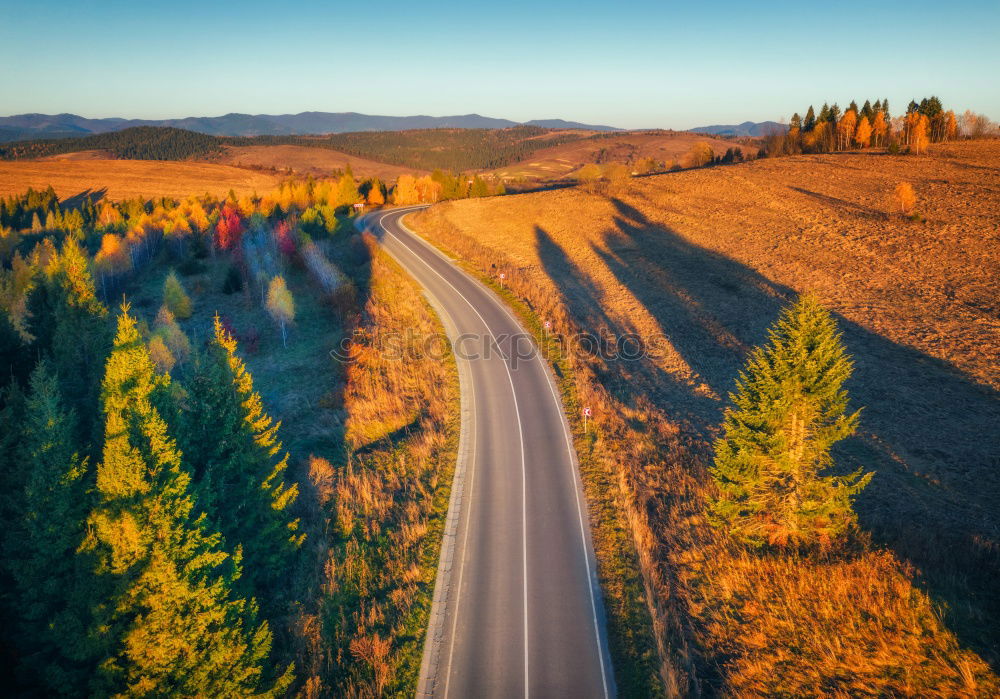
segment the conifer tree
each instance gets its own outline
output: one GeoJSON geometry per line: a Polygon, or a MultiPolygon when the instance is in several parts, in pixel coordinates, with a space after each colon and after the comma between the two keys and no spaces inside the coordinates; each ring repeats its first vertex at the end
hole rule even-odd
{"type": "Polygon", "coordinates": [[[220,534],[209,530],[204,515],[194,516],[189,474],[181,465],[181,455],[151,397],[168,378],[155,375],[151,360],[126,305],[122,311],[112,353],[107,362],[101,397],[106,424],[103,460],[96,470],[96,505],[88,520],[88,534],[83,549],[96,557],[95,571],[109,592],[95,610],[100,658],[98,673],[89,691],[95,694],[162,696],[236,696],[281,694],[291,680],[291,667],[272,685],[267,682],[271,635],[266,623],[257,623],[256,601],[237,598],[232,591],[240,576],[239,556],[232,558],[223,551],[220,534]]]}
{"type": "Polygon", "coordinates": [[[85,253],[73,239],[67,239],[58,255],[53,255],[39,275],[28,302],[29,319],[28,330],[34,338],[32,349],[36,355],[50,358],[51,368],[59,378],[61,390],[67,405],[81,417],[80,436],[88,441],[99,442],[95,438],[100,431],[97,413],[93,408],[98,401],[103,363],[110,348],[110,335],[107,322],[107,308],[98,300],[85,253]]]}
{"type": "Polygon", "coordinates": [[[265,413],[260,395],[254,391],[252,378],[236,351],[236,342],[216,315],[213,342],[199,362],[189,389],[188,409],[183,420],[184,443],[189,463],[199,484],[199,502],[218,526],[230,545],[240,545],[255,589],[264,601],[277,596],[276,583],[292,569],[296,553],[305,539],[291,510],[298,494],[297,485],[285,482],[288,457],[277,435],[280,426],[265,413]]]}
{"type": "Polygon", "coordinates": [[[810,105],[807,111],[803,124],[803,131],[807,132],[812,131],[816,123],[816,119],[814,110],[812,105],[810,105]]]}
{"type": "Polygon", "coordinates": [[[768,346],[754,350],[739,378],[724,419],[724,435],[716,441],[714,464],[711,471],[720,493],[710,503],[709,518],[714,524],[727,528],[735,538],[753,546],[806,547],[814,545],[827,546],[855,522],[851,499],[869,483],[872,473],[862,475],[860,470],[846,476],[820,475],[834,464],[830,452],[832,445],[856,431],[860,411],[847,413],[848,395],[841,387],[852,371],[852,363],[845,351],[834,320],[812,295],[803,295],[793,306],[786,308],[770,332],[768,346]]]}
{"type": "Polygon", "coordinates": [[[21,512],[9,535],[5,553],[16,583],[15,607],[20,616],[19,637],[25,666],[34,682],[59,695],[83,695],[87,677],[93,672],[93,660],[87,640],[89,621],[88,601],[93,590],[88,557],[76,553],[84,539],[88,505],[87,458],[76,451],[75,415],[64,407],[55,376],[43,361],[32,374],[18,449],[18,461],[26,476],[21,512]]]}

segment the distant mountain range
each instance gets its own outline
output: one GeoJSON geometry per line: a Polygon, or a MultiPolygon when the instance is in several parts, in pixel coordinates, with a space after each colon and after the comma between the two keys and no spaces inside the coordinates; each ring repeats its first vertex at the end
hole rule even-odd
{"type": "Polygon", "coordinates": [[[737,125],[716,125],[706,126],[688,129],[692,132],[723,136],[746,137],[763,137],[775,131],[784,131],[788,127],[778,122],[771,121],[757,122],[747,121],[737,125]]]}
{"type": "Polygon", "coordinates": [[[177,119],[151,120],[115,118],[90,119],[72,114],[47,115],[43,114],[24,114],[0,118],[0,142],[29,139],[75,137],[120,130],[137,126],[166,126],[219,136],[295,135],[340,133],[362,131],[390,131],[437,128],[481,128],[490,129],[505,128],[524,124],[548,128],[611,131],[620,130],[615,127],[603,125],[593,125],[556,119],[522,122],[486,117],[476,114],[435,117],[422,115],[401,117],[372,115],[356,113],[304,112],[296,114],[270,115],[255,115],[232,113],[217,117],[192,117],[177,119]]]}

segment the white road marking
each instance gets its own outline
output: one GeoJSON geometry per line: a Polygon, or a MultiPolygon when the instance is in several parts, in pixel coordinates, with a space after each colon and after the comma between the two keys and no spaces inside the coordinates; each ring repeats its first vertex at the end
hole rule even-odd
{"type": "MultiPolygon", "coordinates": [[[[511,389],[518,427],[521,457],[522,487],[522,538],[523,584],[524,636],[524,696],[529,698],[529,662],[528,641],[529,637],[528,612],[527,520],[526,505],[526,462],[523,432],[516,391],[507,358],[502,356],[511,389]]],[[[489,325],[468,298],[401,239],[383,227],[387,234],[397,241],[458,294],[480,319],[498,349],[502,353],[499,343],[489,325]]],[[[384,218],[394,212],[390,212],[379,217],[378,222],[380,227],[384,218]]],[[[454,636],[452,637],[452,649],[454,641],[454,636]]]]}
{"type": "MultiPolygon", "coordinates": [[[[604,647],[601,641],[599,618],[597,613],[596,602],[593,586],[596,574],[591,564],[582,507],[580,499],[581,495],[580,488],[576,488],[576,502],[580,527],[581,537],[587,571],[588,589],[591,604],[595,635],[600,663],[602,678],[602,686],[605,699],[609,696],[606,673],[604,653],[604,647]]],[[[548,366],[542,361],[542,368],[547,380],[552,397],[562,421],[565,440],[571,468],[576,464],[575,454],[572,445],[568,423],[566,419],[561,401],[558,397],[548,366]]],[[[495,304],[509,317],[516,327],[521,327],[519,322],[502,301],[495,304]]],[[[437,253],[444,259],[448,259],[436,248],[414,234],[420,240],[430,249],[437,253]]],[[[573,483],[576,484],[576,474],[574,473],[573,483]]],[[[541,362],[541,357],[536,354],[536,358],[541,362]]],[[[400,220],[399,225],[406,228],[400,220]]]]}

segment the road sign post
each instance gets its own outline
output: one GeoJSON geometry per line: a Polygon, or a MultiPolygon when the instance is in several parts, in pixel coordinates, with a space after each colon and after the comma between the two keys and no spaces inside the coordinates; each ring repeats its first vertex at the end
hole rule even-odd
{"type": "Polygon", "coordinates": [[[500,271],[499,276],[500,284],[502,290],[504,287],[505,273],[500,271]]]}
{"type": "Polygon", "coordinates": [[[585,433],[588,433],[588,421],[592,414],[591,407],[584,407],[583,412],[585,423],[585,430],[584,428],[585,433]]]}

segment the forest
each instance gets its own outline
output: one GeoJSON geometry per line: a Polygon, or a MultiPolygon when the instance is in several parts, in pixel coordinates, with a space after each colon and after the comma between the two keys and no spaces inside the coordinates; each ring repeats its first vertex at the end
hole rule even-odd
{"type": "Polygon", "coordinates": [[[402,275],[353,225],[352,206],[360,195],[385,196],[381,184],[342,179],[290,181],[263,197],[59,202],[52,189],[0,200],[0,448],[2,576],[0,662],[20,693],[69,696],[116,695],[282,696],[292,687],[312,697],[413,690],[450,479],[445,477],[453,461],[449,364],[429,359],[391,366],[365,346],[377,323],[391,332],[394,323],[434,332],[437,320],[402,275]]]}
{"type": "Polygon", "coordinates": [[[0,145],[0,159],[10,160],[34,158],[88,150],[109,151],[115,158],[151,160],[177,160],[210,158],[225,146],[292,145],[329,148],[357,156],[416,169],[459,171],[500,167],[527,158],[534,150],[582,138],[577,134],[562,134],[538,127],[520,126],[507,129],[433,129],[387,132],[363,132],[313,136],[218,137],[170,127],[136,127],[78,138],[41,139],[13,142],[0,145]]]}
{"type": "MultiPolygon", "coordinates": [[[[787,132],[774,133],[765,138],[763,155],[779,155],[797,153],[819,153],[870,148],[885,148],[891,153],[907,152],[916,154],[925,153],[929,144],[957,138],[959,134],[959,120],[952,110],[945,110],[940,99],[933,95],[918,102],[911,100],[902,116],[892,117],[888,99],[874,101],[866,100],[860,109],[854,100],[842,113],[838,103],[824,103],[818,113],[811,104],[802,117],[796,112],[790,120],[787,132]]],[[[963,131],[968,132],[976,116],[970,112],[962,117],[963,131]]]]}
{"type": "Polygon", "coordinates": [[[75,138],[39,139],[0,144],[0,159],[9,160],[36,158],[67,153],[90,150],[108,151],[116,159],[159,160],[182,160],[208,157],[221,150],[222,142],[216,137],[191,131],[169,127],[153,127],[144,126],[75,138]]]}

